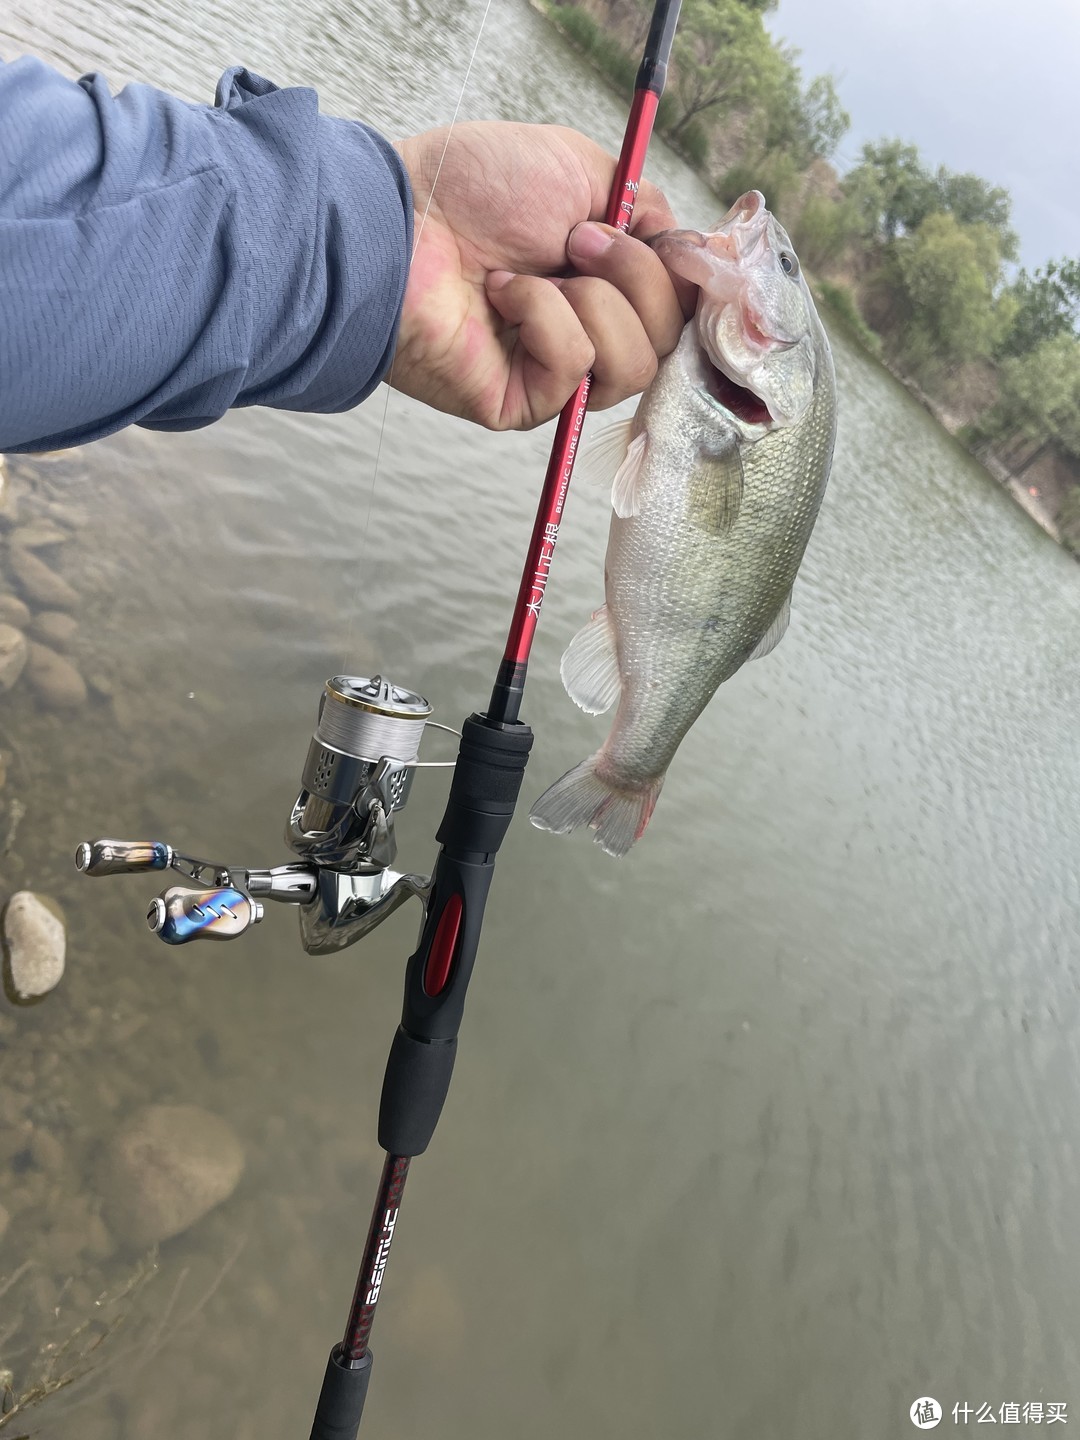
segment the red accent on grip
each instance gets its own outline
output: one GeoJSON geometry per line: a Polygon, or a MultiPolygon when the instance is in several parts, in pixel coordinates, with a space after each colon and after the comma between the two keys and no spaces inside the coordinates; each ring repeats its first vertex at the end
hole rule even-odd
{"type": "Polygon", "coordinates": [[[439,918],[425,967],[423,979],[423,990],[430,997],[436,997],[442,992],[448,982],[457,945],[462,916],[463,906],[461,895],[455,893],[450,895],[439,918]]]}

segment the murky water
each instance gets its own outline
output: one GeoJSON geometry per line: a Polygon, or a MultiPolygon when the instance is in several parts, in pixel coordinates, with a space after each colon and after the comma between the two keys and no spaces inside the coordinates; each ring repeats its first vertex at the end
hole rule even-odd
{"type": "MultiPolygon", "coordinates": [[[[375,1335],[376,1370],[363,1434],[400,1437],[829,1440],[908,1435],[910,1403],[1066,1401],[1080,1420],[1080,1262],[1074,1240],[1080,1162],[1078,937],[1080,798],[1076,761],[1080,572],[895,385],[837,338],[843,420],[833,481],[798,585],[788,640],[729,683],[683,746],[646,841],[624,863],[516,822],[499,867],[451,1099],[431,1152],[415,1165],[375,1335]]],[[[134,430],[24,474],[79,527],[59,566],[84,597],[76,660],[98,687],[74,721],[39,711],[24,685],[4,700],[0,747],[14,753],[0,803],[27,807],[1,871],[0,896],[27,884],[59,899],[70,922],[68,975],[46,1004],[0,1016],[0,1199],[14,1217],[1,1244],[0,1364],[31,1384],[39,1345],[73,1336],[67,1360],[126,1314],[86,1362],[87,1378],[26,1414],[45,1440],[284,1440],[306,1434],[326,1352],[344,1321],[376,1176],[376,1096],[417,919],[407,911],[338,959],[306,959],[285,909],[235,946],[168,951],[146,933],[142,912],[154,887],[136,878],[88,882],[69,869],[75,842],[91,834],[157,835],[197,855],[275,864],[323,678],[344,666],[385,669],[427,694],[450,724],[486,699],[499,654],[549,436],[489,436],[393,395],[373,486],[385,395],[343,418],[240,412],[208,430],[172,438],[134,430]],[[157,1275],[140,1282],[145,1259],[97,1225],[100,1152],[117,1125],[143,1102],[197,1103],[227,1118],[248,1152],[244,1179],[228,1203],[161,1250],[157,1275]]],[[[204,100],[229,62],[319,88],[326,111],[359,114],[395,135],[449,118],[477,31],[480,3],[167,5],[11,0],[0,19],[0,54],[32,50],[69,69],[151,81],[204,100]]],[[[621,108],[523,0],[494,4],[462,114],[571,122],[616,147],[621,108]]],[[[604,729],[569,705],[556,678],[560,647],[600,597],[606,497],[581,485],[573,500],[533,665],[526,713],[537,732],[528,796],[594,747],[604,729]]],[[[402,828],[402,859],[427,864],[445,782],[420,780],[402,828]]],[[[715,202],[659,144],[650,164],[688,224],[712,219],[715,202]]]]}

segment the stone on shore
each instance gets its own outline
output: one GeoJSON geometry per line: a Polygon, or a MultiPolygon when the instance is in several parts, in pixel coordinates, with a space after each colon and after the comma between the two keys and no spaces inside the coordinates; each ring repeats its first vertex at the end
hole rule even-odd
{"type": "Polygon", "coordinates": [[[78,708],[87,701],[87,688],[80,673],[70,661],[49,647],[36,642],[30,642],[27,674],[31,685],[40,699],[51,708],[63,710],[78,708]]]}
{"type": "Polygon", "coordinates": [[[0,692],[9,691],[19,678],[27,662],[28,654],[28,646],[25,635],[11,624],[0,622],[0,692]]]}
{"type": "Polygon", "coordinates": [[[70,540],[72,534],[47,520],[37,520],[15,526],[9,537],[9,543],[13,546],[19,546],[28,550],[34,550],[62,544],[70,540]]]}
{"type": "Polygon", "coordinates": [[[47,610],[41,612],[34,618],[30,628],[32,638],[57,651],[68,651],[78,629],[78,623],[74,616],[58,610],[47,610]]]}
{"type": "Polygon", "coordinates": [[[66,934],[63,922],[49,905],[32,891],[19,891],[11,897],[4,911],[2,929],[7,984],[17,999],[25,1001],[37,999],[52,991],[63,976],[65,965],[66,934]]]}
{"type": "Polygon", "coordinates": [[[51,609],[71,610],[77,608],[79,597],[74,589],[31,551],[14,545],[9,551],[9,565],[11,573],[29,602],[51,609]]]}
{"type": "Polygon", "coordinates": [[[26,630],[31,621],[31,612],[28,606],[20,599],[12,594],[5,593],[0,595],[0,622],[13,626],[21,630],[26,630]]]}
{"type": "Polygon", "coordinates": [[[194,1105],[150,1105],[131,1115],[103,1152],[100,1179],[108,1225],[113,1234],[129,1247],[143,1248],[181,1234],[233,1193],[244,1168],[243,1148],[229,1124],[214,1114],[194,1105]]]}

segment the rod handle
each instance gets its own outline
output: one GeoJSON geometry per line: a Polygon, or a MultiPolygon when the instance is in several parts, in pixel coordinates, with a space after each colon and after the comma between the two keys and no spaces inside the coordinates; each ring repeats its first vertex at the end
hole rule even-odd
{"type": "Polygon", "coordinates": [[[355,1440],[361,1420],[369,1385],[373,1358],[369,1349],[359,1361],[349,1362],[344,1359],[340,1346],[335,1346],[328,1359],[309,1440],[355,1440]]]}

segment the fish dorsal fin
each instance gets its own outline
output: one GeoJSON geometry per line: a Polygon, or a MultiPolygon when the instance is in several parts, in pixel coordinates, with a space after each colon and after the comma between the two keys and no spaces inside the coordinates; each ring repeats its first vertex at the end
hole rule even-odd
{"type": "Polygon", "coordinates": [[[744,486],[744,476],[741,456],[737,445],[733,439],[730,444],[702,456],[692,473],[687,492],[688,518],[699,528],[714,534],[724,534],[734,526],[740,512],[744,486]]]}
{"type": "Polygon", "coordinates": [[[789,591],[772,623],[749,656],[748,660],[759,659],[767,655],[779,644],[786,632],[790,621],[791,595],[789,591]]]}
{"type": "Polygon", "coordinates": [[[606,604],[595,612],[591,620],[573,637],[562,658],[560,672],[567,694],[584,711],[591,714],[604,713],[618,700],[621,690],[615,635],[608,608],[606,604]]]}

